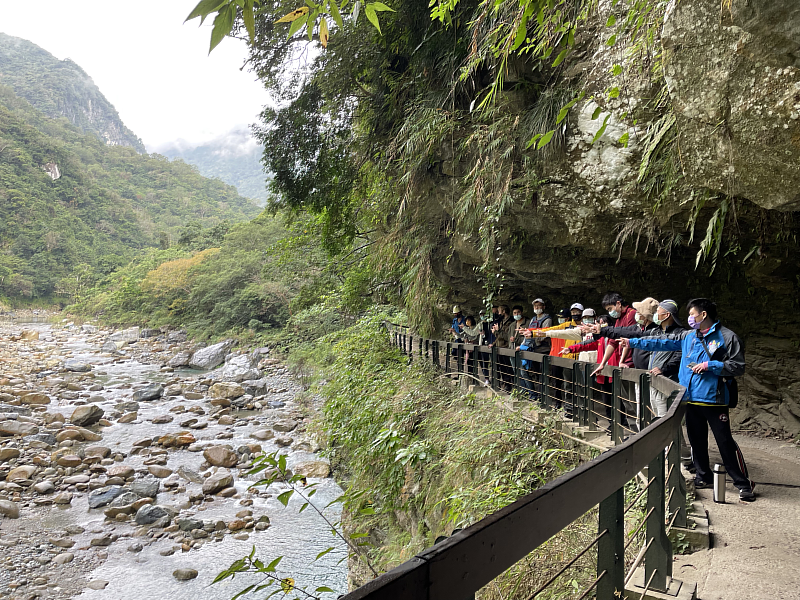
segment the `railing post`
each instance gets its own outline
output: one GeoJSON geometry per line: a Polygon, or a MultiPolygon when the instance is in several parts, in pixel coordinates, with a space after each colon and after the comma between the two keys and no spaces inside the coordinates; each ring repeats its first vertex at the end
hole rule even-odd
{"type": "Polygon", "coordinates": [[[651,581],[650,588],[657,591],[666,592],[672,573],[672,546],[665,528],[665,475],[664,462],[665,458],[663,448],[650,463],[648,467],[648,476],[651,481],[650,486],[647,491],[647,510],[650,515],[647,521],[646,530],[646,540],[653,540],[644,557],[645,568],[644,581],[651,581]]]}
{"type": "Polygon", "coordinates": [[[493,390],[497,390],[498,387],[497,382],[498,356],[497,349],[496,345],[493,345],[491,355],[491,386],[493,390]]]}
{"type": "Polygon", "coordinates": [[[621,390],[622,376],[621,369],[613,369],[612,382],[612,392],[611,403],[612,409],[611,438],[615,445],[620,444],[622,439],[620,420],[621,400],[621,390]]]}
{"type": "Polygon", "coordinates": [[[446,374],[450,373],[450,367],[451,347],[451,343],[446,341],[446,351],[445,362],[444,373],[446,374]]]}
{"type": "Polygon", "coordinates": [[[597,429],[596,419],[592,411],[593,404],[592,379],[591,374],[593,370],[593,365],[589,363],[585,363],[584,368],[585,397],[585,403],[584,410],[585,420],[584,425],[593,431],[597,429]]]}
{"type": "Polygon", "coordinates": [[[549,376],[550,374],[550,355],[543,355],[541,365],[541,395],[544,406],[552,406],[553,402],[550,396],[549,376]]]}
{"type": "Polygon", "coordinates": [[[579,409],[579,400],[580,396],[578,388],[579,380],[579,371],[578,364],[574,362],[573,368],[568,371],[564,368],[565,379],[570,378],[571,382],[570,386],[571,390],[568,395],[565,390],[565,403],[567,395],[570,397],[572,420],[575,424],[580,422],[579,409]]]}
{"type": "Polygon", "coordinates": [[[514,375],[513,378],[513,382],[512,393],[520,388],[520,377],[519,377],[521,366],[521,360],[519,355],[519,351],[515,350],[513,361],[513,371],[514,375]]]}
{"type": "Polygon", "coordinates": [[[409,355],[409,360],[413,360],[413,354],[414,356],[413,347],[413,334],[409,332],[408,356],[409,355]]]}
{"type": "Polygon", "coordinates": [[[642,373],[640,376],[639,387],[640,425],[640,429],[642,429],[649,425],[653,420],[653,413],[651,413],[650,390],[650,375],[646,373],[642,373]]]}
{"type": "Polygon", "coordinates": [[[669,511],[673,526],[681,528],[687,528],[686,497],[686,487],[685,480],[681,472],[681,446],[682,434],[680,422],[675,429],[675,431],[668,455],[668,462],[670,470],[667,486],[672,494],[670,498],[669,511]]]}
{"type": "Polygon", "coordinates": [[[441,366],[440,360],[439,341],[434,339],[433,344],[433,358],[434,362],[439,369],[441,366]]]}
{"type": "Polygon", "coordinates": [[[596,596],[597,600],[620,600],[624,591],[625,568],[624,547],[624,488],[620,488],[599,504],[599,526],[598,533],[608,532],[599,539],[597,550],[597,576],[604,574],[598,582],[596,596]]]}

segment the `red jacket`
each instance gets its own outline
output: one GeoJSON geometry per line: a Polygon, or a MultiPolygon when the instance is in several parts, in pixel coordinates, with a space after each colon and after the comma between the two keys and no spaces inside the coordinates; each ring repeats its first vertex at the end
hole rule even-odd
{"type": "MultiPolygon", "coordinates": [[[[623,314],[615,321],[614,327],[624,327],[637,325],[635,317],[637,311],[630,306],[623,310],[623,314]]],[[[621,351],[618,340],[608,340],[608,345],[614,348],[614,353],[608,363],[610,365],[620,365],[621,351]]],[[[633,367],[633,357],[632,352],[629,352],[625,362],[629,367],[633,367]]],[[[603,359],[598,350],[598,363],[603,359]]]]}
{"type": "MultiPolygon", "coordinates": [[[[588,351],[597,350],[597,363],[601,364],[607,344],[612,341],[604,337],[597,340],[588,342],[584,342],[570,346],[568,350],[572,353],[578,353],[584,351],[588,351]]],[[[615,352],[610,358],[607,364],[611,366],[619,366],[619,353],[615,352]]],[[[607,379],[612,382],[612,377],[608,376],[598,375],[596,379],[599,384],[605,383],[607,379]]]]}

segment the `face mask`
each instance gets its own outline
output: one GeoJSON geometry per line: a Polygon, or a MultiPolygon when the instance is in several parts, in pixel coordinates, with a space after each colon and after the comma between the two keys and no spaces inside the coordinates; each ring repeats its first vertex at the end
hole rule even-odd
{"type": "Polygon", "coordinates": [[[688,324],[691,328],[696,329],[700,329],[700,324],[705,319],[700,319],[702,320],[698,321],[696,319],[693,315],[689,315],[688,320],[688,324]]]}
{"type": "Polygon", "coordinates": [[[577,321],[580,319],[581,315],[579,314],[572,314],[571,316],[573,320],[577,321]]]}
{"type": "Polygon", "coordinates": [[[659,325],[666,319],[661,319],[658,315],[658,313],[656,313],[653,318],[653,322],[657,325],[659,325]]]}
{"type": "Polygon", "coordinates": [[[541,315],[543,313],[543,309],[539,308],[533,310],[536,315],[541,315]]]}
{"type": "Polygon", "coordinates": [[[636,323],[640,325],[643,325],[645,322],[645,320],[643,316],[638,313],[636,313],[635,318],[636,323]]]}
{"type": "Polygon", "coordinates": [[[562,324],[566,322],[566,319],[561,317],[559,317],[558,320],[559,324],[562,324]]]}
{"type": "Polygon", "coordinates": [[[607,327],[608,325],[608,323],[601,323],[600,326],[602,328],[607,327]]]}
{"type": "Polygon", "coordinates": [[[582,319],[582,322],[587,325],[596,323],[594,318],[588,318],[588,317],[582,319]]]}
{"type": "Polygon", "coordinates": [[[513,318],[518,321],[522,319],[523,317],[522,315],[516,314],[518,315],[513,315],[513,318]]]}

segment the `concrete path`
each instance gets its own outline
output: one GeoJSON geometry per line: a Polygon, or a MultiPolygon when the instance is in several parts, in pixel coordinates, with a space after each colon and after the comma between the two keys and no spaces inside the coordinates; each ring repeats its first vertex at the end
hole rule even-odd
{"type": "MultiPolygon", "coordinates": [[[[726,504],[714,504],[712,490],[701,490],[697,493],[709,514],[712,549],[675,558],[674,578],[698,582],[697,597],[701,600],[800,600],[800,447],[790,442],[735,435],[746,461],[751,479],[759,483],[756,487],[757,499],[754,503],[739,502],[737,490],[728,482],[726,504]],[[772,486],[764,483],[775,483],[797,487],[772,486]]],[[[709,443],[711,463],[721,462],[712,437],[709,443]]]]}

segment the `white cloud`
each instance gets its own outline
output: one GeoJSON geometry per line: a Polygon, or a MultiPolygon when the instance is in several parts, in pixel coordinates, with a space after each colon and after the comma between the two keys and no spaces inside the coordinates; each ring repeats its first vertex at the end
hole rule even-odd
{"type": "Polygon", "coordinates": [[[226,39],[208,56],[210,20],[200,29],[198,20],[182,23],[198,0],[140,0],[136,2],[121,2],[117,0],[39,0],[32,15],[31,3],[0,0],[0,32],[30,40],[60,58],[70,58],[83,68],[117,109],[126,125],[142,138],[149,151],[164,146],[171,141],[181,139],[195,145],[224,135],[232,130],[257,121],[258,114],[269,101],[268,95],[253,74],[240,70],[246,57],[246,45],[238,40],[226,39]]]}

